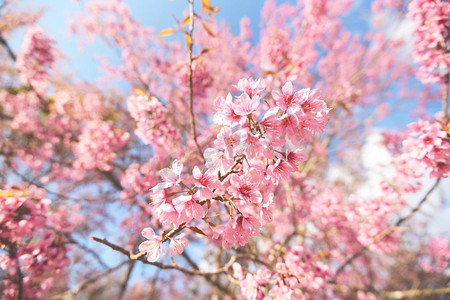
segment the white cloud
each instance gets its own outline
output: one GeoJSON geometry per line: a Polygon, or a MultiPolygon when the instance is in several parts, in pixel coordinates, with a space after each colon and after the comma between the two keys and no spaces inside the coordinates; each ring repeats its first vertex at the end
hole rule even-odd
{"type": "MultiPolygon", "coordinates": [[[[368,200],[382,196],[380,182],[384,179],[392,178],[394,174],[394,170],[390,165],[391,155],[382,144],[383,136],[382,138],[381,129],[375,129],[372,134],[368,135],[366,141],[361,150],[361,163],[366,172],[366,177],[364,183],[360,185],[355,193],[361,197],[368,200]]],[[[430,195],[425,203],[413,217],[415,222],[427,224],[426,232],[433,236],[443,235],[450,236],[450,207],[444,207],[445,201],[449,202],[450,198],[445,199],[446,195],[450,195],[450,178],[442,179],[437,189],[430,195]]],[[[399,213],[400,216],[407,215],[417,204],[436,181],[425,176],[419,179],[423,187],[415,193],[410,194],[406,196],[408,206],[399,213]]],[[[347,186],[351,186],[354,174],[342,167],[336,165],[331,167],[328,173],[328,180],[333,181],[338,180],[347,186]]]]}

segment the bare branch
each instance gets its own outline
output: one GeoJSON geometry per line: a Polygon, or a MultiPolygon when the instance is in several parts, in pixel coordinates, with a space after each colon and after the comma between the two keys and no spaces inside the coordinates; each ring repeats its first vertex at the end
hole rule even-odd
{"type": "Polygon", "coordinates": [[[50,298],[52,300],[68,299],[72,299],[80,292],[88,286],[93,283],[105,276],[117,270],[129,262],[130,261],[125,261],[112,268],[110,268],[90,277],[84,281],[80,283],[77,287],[72,290],[67,291],[61,294],[56,295],[50,298]]]}
{"type": "Polygon", "coordinates": [[[192,132],[192,136],[202,160],[205,161],[204,155],[202,150],[198,142],[197,137],[196,125],[193,102],[194,101],[193,84],[193,40],[194,20],[195,16],[194,15],[194,0],[189,0],[189,17],[188,42],[188,51],[189,61],[188,72],[189,94],[189,106],[191,121],[192,132]]]}
{"type": "Polygon", "coordinates": [[[114,174],[113,172],[109,171],[100,171],[101,174],[107,179],[111,182],[111,183],[117,190],[122,191],[123,189],[123,188],[120,182],[114,174]]]}
{"type": "Polygon", "coordinates": [[[118,293],[117,299],[119,300],[123,299],[123,297],[127,288],[128,283],[136,261],[130,261],[129,264],[129,266],[126,273],[123,278],[121,285],[119,295],[118,293]]]}
{"type": "Polygon", "coordinates": [[[108,241],[104,238],[102,239],[95,237],[91,237],[91,239],[107,246],[114,250],[119,252],[127,256],[131,260],[138,260],[146,264],[152,265],[160,269],[172,269],[180,271],[189,275],[202,276],[209,276],[227,272],[232,265],[238,258],[238,256],[232,256],[228,262],[220,268],[214,271],[209,272],[198,270],[193,270],[184,268],[174,264],[169,265],[157,262],[149,262],[145,257],[147,252],[140,252],[136,254],[123,248],[108,241]]]}
{"type": "MultiPolygon", "coordinates": [[[[234,297],[231,292],[226,289],[228,288],[223,287],[217,279],[218,278],[214,279],[210,276],[205,276],[205,280],[217,288],[222,292],[234,298],[234,297]]],[[[188,263],[190,266],[197,270],[199,270],[199,268],[198,266],[187,253],[185,250],[181,255],[188,263]]]]}
{"type": "Polygon", "coordinates": [[[103,269],[108,269],[109,267],[103,260],[96,251],[93,250],[82,244],[71,236],[70,235],[66,235],[66,237],[68,240],[70,242],[74,244],[78,247],[85,251],[91,255],[93,256],[103,269]]]}
{"type": "Polygon", "coordinates": [[[0,43],[6,50],[10,58],[15,62],[17,58],[16,54],[13,51],[6,40],[0,34],[0,43]]]}

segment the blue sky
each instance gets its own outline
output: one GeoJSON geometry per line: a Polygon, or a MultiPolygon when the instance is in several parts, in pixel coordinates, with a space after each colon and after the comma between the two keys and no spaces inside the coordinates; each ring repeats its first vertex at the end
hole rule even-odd
{"type": "MultiPolygon", "coordinates": [[[[51,36],[57,40],[59,49],[66,57],[65,64],[60,67],[67,72],[76,71],[76,77],[83,80],[90,81],[98,77],[102,74],[96,67],[98,62],[96,58],[98,54],[115,56],[114,52],[103,44],[98,42],[93,44],[85,44],[84,50],[80,48],[78,43],[80,39],[70,35],[67,24],[71,16],[83,11],[83,6],[90,1],[82,0],[78,1],[70,0],[23,0],[22,7],[28,9],[45,7],[45,13],[39,21],[39,25],[51,36]]],[[[187,0],[123,0],[130,9],[132,16],[147,26],[151,26],[159,30],[169,27],[174,26],[175,22],[173,16],[180,18],[188,6],[187,0]]],[[[250,19],[255,41],[259,39],[259,26],[261,22],[260,13],[265,1],[261,0],[211,0],[212,4],[221,8],[217,16],[219,20],[225,20],[235,33],[239,33],[239,23],[242,17],[246,16],[250,19]]],[[[361,26],[366,20],[359,10],[368,4],[361,0],[355,0],[353,6],[347,14],[346,24],[356,31],[361,32],[365,30],[365,26],[361,26]]],[[[12,44],[16,51],[20,46],[24,32],[21,32],[14,37],[12,44]]],[[[284,1],[277,0],[278,3],[287,2],[296,2],[293,0],[284,1]]],[[[199,10],[201,0],[196,2],[199,10]]]]}
{"type": "MultiPolygon", "coordinates": [[[[103,55],[108,54],[114,55],[113,51],[101,43],[85,44],[84,51],[80,48],[76,38],[70,34],[67,26],[70,16],[83,11],[83,7],[87,1],[81,0],[78,4],[76,1],[64,0],[26,0],[21,4],[24,8],[28,9],[45,7],[45,13],[39,21],[39,25],[44,28],[48,34],[57,40],[59,49],[66,57],[66,65],[61,67],[66,71],[72,71],[75,69],[77,77],[80,79],[89,81],[98,77],[102,73],[95,67],[97,64],[96,56],[100,53],[103,55]]],[[[130,9],[132,16],[147,26],[151,26],[159,30],[169,27],[174,26],[175,22],[172,15],[181,18],[188,5],[187,0],[124,0],[130,9]]],[[[251,20],[251,25],[256,37],[259,35],[260,11],[265,1],[259,0],[234,1],[224,0],[215,0],[211,3],[220,7],[218,18],[227,22],[235,33],[239,33],[239,25],[240,19],[244,16],[248,16],[251,20]]],[[[20,46],[24,32],[21,32],[14,37],[12,44],[13,48],[17,51],[20,46]]]]}

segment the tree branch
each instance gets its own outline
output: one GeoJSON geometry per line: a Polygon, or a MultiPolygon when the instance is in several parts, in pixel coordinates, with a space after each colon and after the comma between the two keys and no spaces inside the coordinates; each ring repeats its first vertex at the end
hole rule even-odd
{"type": "Polygon", "coordinates": [[[146,264],[152,265],[160,269],[172,269],[180,271],[189,275],[202,276],[209,276],[227,272],[232,265],[239,257],[237,256],[232,256],[228,262],[220,268],[214,271],[209,272],[205,271],[187,269],[174,264],[169,265],[157,262],[150,262],[145,258],[146,252],[133,253],[132,251],[128,251],[125,249],[108,241],[104,238],[102,239],[95,237],[91,237],[91,239],[107,246],[114,250],[119,252],[127,256],[131,260],[138,260],[146,264]]]}
{"type": "Polygon", "coordinates": [[[95,282],[105,276],[117,270],[126,264],[130,262],[129,261],[125,261],[114,267],[108,269],[90,277],[78,285],[75,289],[67,291],[61,294],[56,295],[50,298],[51,300],[68,299],[72,299],[81,291],[91,284],[95,282]]]}
{"type": "Polygon", "coordinates": [[[67,240],[93,256],[97,261],[102,268],[104,269],[108,269],[109,267],[102,259],[97,252],[80,243],[79,241],[75,240],[72,236],[68,235],[66,235],[67,240]]]}
{"type": "Polygon", "coordinates": [[[17,56],[16,55],[11,48],[6,40],[0,34],[0,43],[6,50],[10,58],[15,62],[17,60],[17,56]]]}
{"type": "Polygon", "coordinates": [[[429,196],[438,185],[440,181],[439,178],[427,192],[418,204],[413,208],[409,214],[401,218],[394,224],[390,226],[381,232],[373,238],[371,242],[365,245],[359,250],[346,260],[337,270],[334,276],[334,281],[336,280],[338,275],[342,272],[345,267],[352,262],[361,255],[372,245],[383,239],[402,224],[413,216],[415,212],[417,212],[425,202],[429,196]]]}
{"type": "Polygon", "coordinates": [[[189,61],[188,72],[189,94],[189,107],[191,120],[192,134],[193,139],[196,145],[198,151],[204,163],[205,159],[203,153],[203,152],[198,142],[197,137],[196,124],[194,110],[193,102],[194,98],[193,87],[193,41],[194,19],[195,18],[194,11],[194,0],[189,0],[189,21],[188,36],[187,41],[189,61]]]}
{"type": "Polygon", "coordinates": [[[123,189],[121,183],[114,174],[113,172],[109,171],[100,171],[101,174],[107,179],[111,182],[111,183],[117,190],[122,191],[123,189]]]}
{"type": "Polygon", "coordinates": [[[20,266],[17,267],[18,286],[17,297],[18,297],[17,300],[22,300],[23,298],[23,275],[21,271],[20,266]]]}
{"type": "Polygon", "coordinates": [[[127,288],[128,283],[136,261],[132,260],[134,261],[129,261],[129,265],[126,273],[123,278],[121,285],[119,295],[118,293],[117,299],[119,300],[123,299],[123,297],[127,288]]]}
{"type": "MultiPolygon", "coordinates": [[[[210,276],[205,276],[205,280],[209,282],[211,284],[216,287],[222,292],[230,296],[234,299],[234,298],[233,294],[228,291],[227,288],[223,287],[217,279],[215,280],[210,276]]],[[[190,266],[197,270],[199,270],[199,268],[198,266],[191,258],[187,253],[185,250],[181,255],[187,261],[190,266]]]]}

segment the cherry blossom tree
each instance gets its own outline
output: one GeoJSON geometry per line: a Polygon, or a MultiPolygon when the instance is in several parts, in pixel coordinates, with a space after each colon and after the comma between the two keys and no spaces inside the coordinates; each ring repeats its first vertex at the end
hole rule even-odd
{"type": "MultiPolygon", "coordinates": [[[[445,185],[450,169],[450,120],[448,107],[450,66],[450,2],[443,0],[372,0],[365,10],[364,30],[355,30],[350,21],[355,4],[350,0],[265,1],[258,37],[254,37],[249,18],[243,17],[237,34],[217,16],[220,9],[212,0],[187,0],[185,14],[173,17],[173,26],[160,31],[144,25],[132,15],[124,0],[83,1],[83,13],[73,15],[68,25],[75,39],[86,42],[101,41],[113,49],[119,58],[105,57],[98,62],[105,75],[93,82],[83,82],[59,67],[67,61],[54,38],[38,25],[42,11],[22,11],[17,1],[2,1],[0,8],[0,293],[4,299],[68,299],[77,298],[156,299],[216,298],[236,299],[368,299],[448,296],[450,236],[430,236],[423,210],[445,185]],[[374,167],[364,165],[365,146],[373,135],[377,137],[376,152],[387,156],[374,167]],[[22,47],[13,50],[10,39],[22,33],[22,47]],[[395,30],[406,24],[412,33],[400,38],[395,30]],[[390,121],[400,118],[400,125],[380,130],[390,121]]],[[[448,195],[437,201],[443,205],[448,195]]]]}

